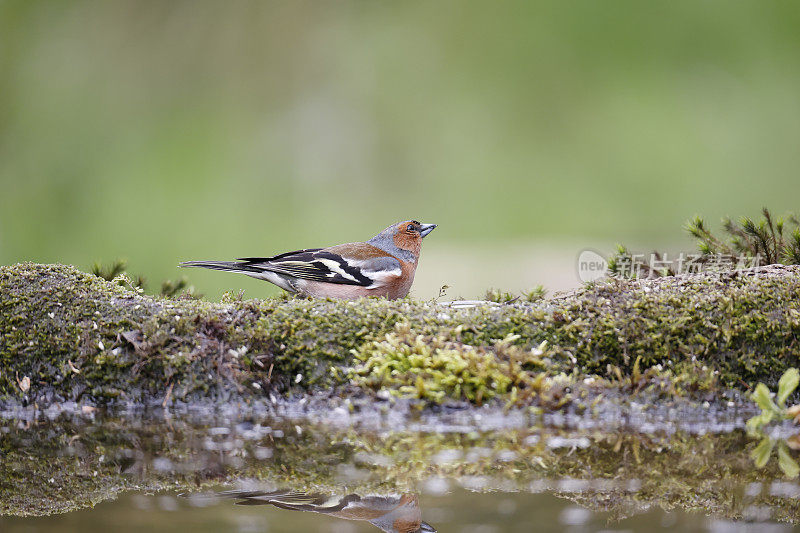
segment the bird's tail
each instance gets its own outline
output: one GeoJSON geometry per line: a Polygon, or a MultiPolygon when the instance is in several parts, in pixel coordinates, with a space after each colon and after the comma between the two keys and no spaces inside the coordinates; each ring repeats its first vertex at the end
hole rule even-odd
{"type": "Polygon", "coordinates": [[[240,501],[234,502],[238,505],[273,505],[277,507],[292,510],[300,510],[313,511],[327,502],[329,497],[319,493],[307,493],[288,490],[269,491],[257,491],[234,490],[215,493],[217,497],[232,498],[240,501]]]}
{"type": "Polygon", "coordinates": [[[263,271],[261,269],[257,269],[243,262],[229,261],[188,261],[179,263],[179,267],[199,267],[217,270],[241,273],[258,273],[263,271]]]}

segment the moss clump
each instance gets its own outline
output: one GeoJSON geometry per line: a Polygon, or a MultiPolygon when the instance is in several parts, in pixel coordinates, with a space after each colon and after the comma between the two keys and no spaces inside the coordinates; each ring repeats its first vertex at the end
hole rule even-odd
{"type": "Polygon", "coordinates": [[[722,219],[723,230],[726,236],[719,237],[708,229],[703,219],[698,216],[687,222],[685,229],[696,240],[700,256],[682,256],[676,261],[669,261],[667,257],[657,253],[646,256],[642,254],[632,254],[624,245],[618,245],[615,255],[608,260],[608,272],[611,276],[627,278],[655,278],[697,272],[721,271],[730,272],[734,270],[776,264],[795,265],[800,264],[800,221],[793,214],[775,219],[767,208],[762,208],[762,218],[757,221],[744,216],[735,222],[727,217],[722,219]]]}
{"type": "Polygon", "coordinates": [[[800,354],[798,343],[800,332],[800,278],[796,267],[771,266],[754,271],[686,278],[676,277],[650,281],[618,281],[593,287],[567,300],[555,313],[563,313],[564,323],[560,326],[550,321],[544,326],[552,335],[552,346],[572,351],[584,372],[602,373],[611,365],[621,365],[623,372],[629,373],[638,357],[642,370],[659,364],[666,368],[675,368],[686,362],[699,361],[718,373],[721,385],[739,387],[763,378],[774,384],[786,368],[796,365],[800,354]]]}
{"type": "Polygon", "coordinates": [[[545,343],[536,349],[526,349],[512,344],[519,336],[510,335],[489,347],[481,346],[475,347],[447,339],[460,336],[460,325],[452,333],[430,336],[414,335],[408,322],[396,324],[394,332],[386,334],[383,340],[375,341],[353,352],[360,364],[351,371],[350,376],[354,383],[378,390],[386,389],[399,396],[423,399],[440,403],[448,399],[465,400],[478,404],[499,396],[517,399],[530,398],[542,385],[546,373],[534,371],[547,367],[542,358],[545,343]]]}
{"type": "Polygon", "coordinates": [[[519,295],[515,295],[509,292],[493,288],[486,291],[484,295],[484,300],[490,302],[507,304],[518,301],[532,303],[540,301],[544,299],[547,291],[545,289],[542,285],[537,285],[527,291],[523,291],[519,295]]]}
{"type": "Polygon", "coordinates": [[[757,221],[747,217],[742,217],[736,222],[726,217],[722,219],[723,229],[729,239],[719,238],[706,228],[704,221],[698,216],[688,222],[686,229],[698,242],[698,248],[704,255],[722,255],[731,256],[742,255],[752,258],[757,258],[764,264],[800,264],[800,221],[792,214],[775,220],[768,208],[762,208],[762,218],[757,221]]]}
{"type": "Polygon", "coordinates": [[[253,342],[242,348],[246,335],[236,329],[243,319],[227,306],[194,301],[179,301],[143,296],[138,292],[67,266],[24,264],[0,268],[0,398],[27,398],[45,404],[52,401],[85,399],[103,402],[116,399],[127,401],[161,401],[165,399],[218,394],[241,389],[243,378],[257,356],[263,355],[260,364],[269,364],[268,343],[253,342]],[[30,390],[21,390],[16,381],[24,376],[30,379],[30,390]]]}

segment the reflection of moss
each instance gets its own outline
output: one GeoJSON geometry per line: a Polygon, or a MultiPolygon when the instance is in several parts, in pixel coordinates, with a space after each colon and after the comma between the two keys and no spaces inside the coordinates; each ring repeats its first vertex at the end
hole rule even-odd
{"type": "Polygon", "coordinates": [[[119,435],[115,437],[111,427],[99,433],[78,434],[75,427],[67,426],[50,427],[46,428],[38,427],[14,429],[0,437],[0,515],[48,515],[89,507],[106,500],[115,498],[121,492],[143,488],[150,490],[169,489],[172,485],[168,479],[151,472],[146,482],[123,473],[126,451],[131,444],[131,435],[118,426],[119,435]]]}
{"type": "Polygon", "coordinates": [[[292,424],[261,421],[261,425],[225,425],[226,430],[209,432],[205,424],[194,425],[176,417],[169,421],[109,420],[102,425],[71,422],[45,422],[26,428],[11,428],[0,436],[0,514],[37,515],[57,513],[90,506],[128,490],[160,490],[199,491],[209,484],[245,477],[302,490],[329,492],[384,493],[414,491],[420,482],[432,476],[460,479],[475,490],[550,490],[594,508],[629,514],[654,506],[704,512],[715,516],[740,519],[751,505],[768,507],[775,518],[800,522],[800,503],[791,495],[770,494],[769,484],[784,478],[776,464],[755,469],[748,454],[756,444],[742,433],[700,436],[677,433],[665,438],[618,431],[613,433],[536,429],[459,433],[424,433],[405,431],[374,432],[306,426],[299,430],[292,424]],[[741,489],[751,483],[764,483],[765,491],[742,499],[741,489]]]}
{"type": "MultiPolygon", "coordinates": [[[[68,266],[24,264],[0,268],[0,398],[73,399],[161,401],[202,396],[247,397],[268,389],[281,390],[347,383],[347,373],[335,369],[352,364],[352,350],[371,360],[372,369],[397,357],[390,348],[375,349],[390,340],[396,323],[407,324],[408,336],[426,343],[441,343],[459,352],[494,357],[503,365],[503,351],[528,351],[547,340],[547,356],[540,359],[550,374],[594,374],[614,380],[620,377],[629,381],[658,365],[678,382],[685,369],[702,362],[715,383],[695,381],[692,387],[735,386],[760,380],[772,385],[788,366],[797,366],[800,353],[800,267],[770,267],[757,276],[729,274],[723,278],[663,279],[650,282],[619,281],[591,286],[566,297],[534,303],[488,304],[466,309],[454,309],[427,302],[373,299],[350,302],[282,298],[215,303],[147,297],[68,266]],[[23,392],[17,380],[29,376],[31,389],[23,392]],[[497,348],[502,339],[514,339],[506,348],[497,348]]],[[[525,375],[513,375],[517,369],[531,371],[528,354],[500,380],[476,382],[470,392],[451,386],[420,395],[430,399],[455,398],[482,399],[496,393],[505,402],[524,390],[525,375]]],[[[377,384],[395,387],[391,378],[377,384]]],[[[441,378],[422,385],[443,385],[441,378]]],[[[411,344],[403,340],[397,348],[403,350],[411,344]]],[[[434,358],[422,359],[420,364],[434,363],[434,358]]]]}

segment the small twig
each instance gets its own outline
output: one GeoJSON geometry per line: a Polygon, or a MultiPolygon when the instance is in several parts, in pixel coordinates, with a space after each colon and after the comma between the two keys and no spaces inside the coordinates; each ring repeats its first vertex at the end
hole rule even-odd
{"type": "Polygon", "coordinates": [[[174,383],[170,382],[168,388],[167,392],[163,401],[162,402],[162,408],[165,408],[170,399],[172,392],[174,383]]]}

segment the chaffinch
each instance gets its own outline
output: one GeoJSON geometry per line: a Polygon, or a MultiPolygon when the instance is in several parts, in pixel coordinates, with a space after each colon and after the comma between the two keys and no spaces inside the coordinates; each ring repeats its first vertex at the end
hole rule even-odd
{"type": "Polygon", "coordinates": [[[217,496],[238,499],[237,504],[246,505],[272,505],[282,509],[315,512],[349,520],[366,521],[386,532],[404,533],[437,532],[434,527],[423,521],[417,495],[409,494],[386,496],[361,496],[354,494],[332,498],[323,494],[315,494],[283,490],[269,492],[261,491],[234,491],[217,492],[217,496]]]}
{"type": "Polygon", "coordinates": [[[353,299],[364,296],[384,296],[391,300],[407,296],[413,282],[423,238],[436,228],[436,224],[424,224],[411,220],[391,225],[368,241],[343,244],[325,248],[306,249],[285,253],[271,257],[240,258],[235,261],[192,261],[180,263],[181,267],[198,267],[242,273],[255,278],[268,281],[289,292],[315,297],[330,297],[344,299],[353,299]]]}

